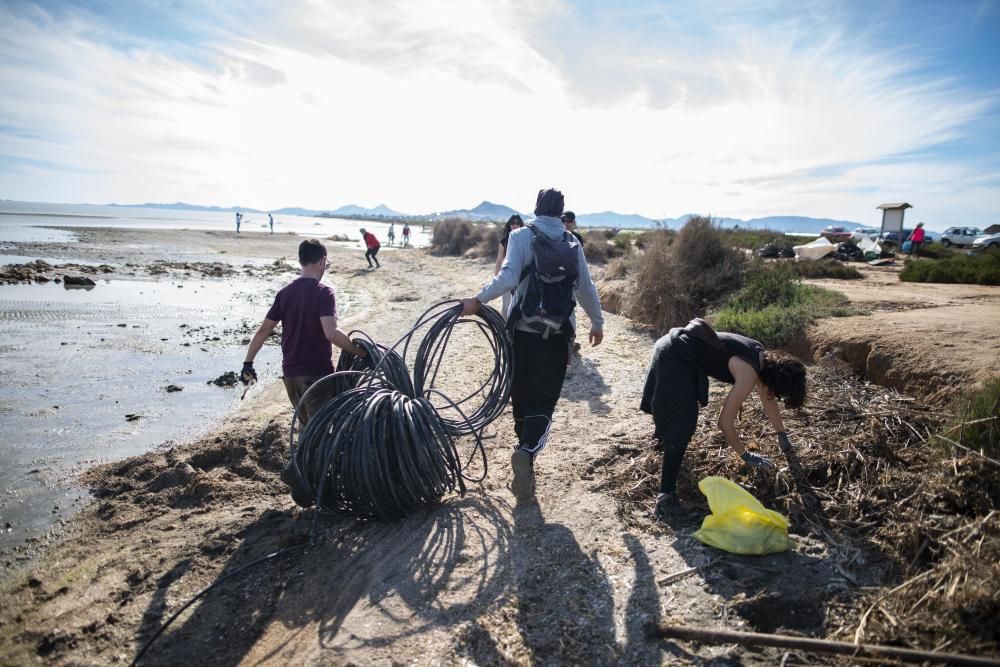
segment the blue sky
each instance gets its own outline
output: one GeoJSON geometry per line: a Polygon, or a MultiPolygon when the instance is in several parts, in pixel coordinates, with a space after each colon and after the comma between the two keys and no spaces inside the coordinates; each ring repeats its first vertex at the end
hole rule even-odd
{"type": "Polygon", "coordinates": [[[614,210],[668,218],[691,212],[746,218],[787,213],[877,223],[877,203],[908,200],[929,227],[1000,222],[1000,4],[993,0],[938,2],[577,2],[543,1],[295,2],[0,2],[0,198],[84,203],[182,201],[263,208],[382,203],[412,213],[470,206],[485,198],[529,211],[538,187],[559,186],[576,211],[614,210]]]}

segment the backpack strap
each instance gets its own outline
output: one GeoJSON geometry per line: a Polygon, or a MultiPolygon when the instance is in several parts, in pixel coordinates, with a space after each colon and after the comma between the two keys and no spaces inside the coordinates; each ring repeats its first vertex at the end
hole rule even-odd
{"type": "MultiPolygon", "coordinates": [[[[531,271],[534,260],[534,254],[531,260],[522,271],[519,278],[518,284],[522,283],[527,278],[531,271]]],[[[533,233],[532,247],[533,249],[534,240],[537,239],[539,233],[535,225],[528,223],[525,227],[529,229],[533,233]]]]}

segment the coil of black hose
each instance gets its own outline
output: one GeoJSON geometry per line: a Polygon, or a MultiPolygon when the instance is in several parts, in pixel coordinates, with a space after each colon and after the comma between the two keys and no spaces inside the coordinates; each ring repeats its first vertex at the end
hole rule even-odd
{"type": "Polygon", "coordinates": [[[481,481],[486,476],[486,457],[481,437],[483,429],[500,415],[509,398],[513,362],[510,342],[503,318],[495,310],[484,305],[474,318],[461,318],[461,305],[448,300],[431,306],[391,349],[378,344],[361,332],[352,332],[352,340],[365,350],[366,356],[341,355],[336,372],[317,382],[308,392],[324,391],[332,395],[295,437],[294,416],[291,436],[292,468],[301,492],[322,509],[363,519],[396,519],[419,507],[437,503],[447,492],[466,492],[465,480],[481,481]],[[494,362],[487,379],[473,393],[455,400],[434,388],[453,330],[461,325],[475,327],[487,342],[494,362]],[[426,329],[414,356],[412,380],[404,360],[416,335],[426,329]],[[474,442],[464,462],[459,450],[459,438],[470,435],[474,442]],[[482,462],[481,476],[469,477],[466,471],[476,457],[482,462]]]}

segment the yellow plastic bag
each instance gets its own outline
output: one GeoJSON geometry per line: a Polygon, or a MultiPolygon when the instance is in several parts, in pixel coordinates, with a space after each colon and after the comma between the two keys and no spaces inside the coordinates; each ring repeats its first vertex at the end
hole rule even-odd
{"type": "Polygon", "coordinates": [[[747,555],[761,555],[786,551],[794,545],[787,534],[788,520],[779,513],[767,509],[747,491],[732,481],[721,477],[709,476],[700,481],[698,487],[707,498],[712,513],[703,520],[701,529],[694,533],[694,537],[703,543],[733,553],[747,555]]]}

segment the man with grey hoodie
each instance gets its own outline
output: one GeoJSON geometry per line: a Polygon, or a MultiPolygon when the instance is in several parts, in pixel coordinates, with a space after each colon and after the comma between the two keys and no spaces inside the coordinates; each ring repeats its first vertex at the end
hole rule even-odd
{"type": "Polygon", "coordinates": [[[538,192],[535,210],[535,219],[526,227],[512,231],[509,238],[506,257],[499,271],[476,296],[462,299],[463,316],[475,315],[480,306],[517,288],[508,315],[512,334],[514,365],[511,396],[517,443],[511,460],[514,476],[512,489],[519,500],[529,496],[534,487],[533,460],[545,445],[551,425],[551,419],[565,379],[568,361],[569,339],[576,321],[570,320],[570,331],[556,331],[525,318],[517,317],[527,292],[530,270],[534,261],[534,240],[536,234],[543,234],[547,239],[560,240],[576,248],[577,260],[577,278],[574,287],[575,298],[590,318],[592,327],[589,336],[591,346],[599,345],[603,337],[603,316],[598,295],[581,246],[566,230],[560,218],[564,208],[564,197],[557,189],[545,189],[538,192]]]}

